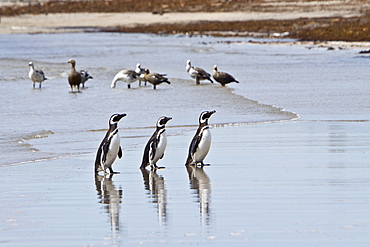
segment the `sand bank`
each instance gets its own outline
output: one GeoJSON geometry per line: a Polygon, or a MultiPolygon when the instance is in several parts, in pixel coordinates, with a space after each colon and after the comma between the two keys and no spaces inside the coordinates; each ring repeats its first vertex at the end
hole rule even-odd
{"type": "Polygon", "coordinates": [[[167,13],[160,15],[147,12],[141,13],[73,13],[67,14],[25,15],[9,17],[5,16],[1,18],[0,33],[45,33],[68,32],[79,32],[83,31],[96,30],[100,28],[104,28],[121,26],[126,27],[134,27],[138,25],[166,24],[175,23],[185,23],[207,21],[213,22],[218,21],[228,22],[235,21],[268,20],[284,20],[302,18],[315,18],[341,16],[342,17],[349,17],[358,16],[359,13],[344,10],[332,11],[323,11],[307,12],[302,11],[288,12],[256,12],[252,11],[246,12],[224,12],[208,13],[204,12],[188,13],[167,13]]]}

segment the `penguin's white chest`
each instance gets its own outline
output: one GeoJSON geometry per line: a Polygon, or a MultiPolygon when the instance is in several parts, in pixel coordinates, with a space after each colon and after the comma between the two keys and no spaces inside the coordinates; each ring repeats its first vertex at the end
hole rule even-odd
{"type": "Polygon", "coordinates": [[[202,162],[207,155],[210,149],[211,143],[211,133],[209,129],[208,128],[203,130],[202,137],[198,145],[198,147],[195,153],[193,158],[195,162],[202,162]]]}
{"type": "Polygon", "coordinates": [[[158,137],[159,139],[159,143],[158,143],[156,152],[152,162],[155,164],[162,156],[164,154],[167,144],[167,136],[165,131],[164,131],[160,133],[158,137]]]}
{"type": "Polygon", "coordinates": [[[111,166],[114,162],[118,154],[120,145],[120,138],[118,133],[116,133],[112,138],[109,147],[108,152],[106,158],[105,166],[106,168],[111,166]]]}

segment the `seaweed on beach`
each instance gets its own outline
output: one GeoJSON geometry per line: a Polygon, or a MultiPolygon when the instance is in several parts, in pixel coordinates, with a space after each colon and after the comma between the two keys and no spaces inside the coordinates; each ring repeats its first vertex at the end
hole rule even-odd
{"type": "Polygon", "coordinates": [[[194,0],[180,0],[176,1],[166,0],[137,1],[133,0],[107,0],[53,1],[30,1],[26,3],[16,3],[12,5],[0,6],[0,16],[12,16],[26,14],[76,13],[83,12],[94,13],[150,12],[154,14],[160,14],[180,12],[255,12],[262,13],[266,12],[283,14],[293,11],[310,12],[321,6],[329,13],[335,9],[341,8],[350,11],[354,15],[346,16],[336,16],[312,18],[258,20],[242,21],[208,21],[164,24],[160,23],[149,25],[138,25],[131,27],[121,26],[110,28],[102,29],[99,31],[120,32],[135,32],[167,34],[181,33],[191,35],[211,34],[217,36],[251,36],[278,37],[293,38],[308,41],[331,41],[335,40],[346,41],[370,41],[370,11],[363,6],[368,3],[364,0],[327,5],[324,1],[319,0],[314,3],[309,0],[302,1],[286,0],[275,6],[271,1],[259,0],[248,1],[240,0],[205,0],[201,2],[194,0]]]}

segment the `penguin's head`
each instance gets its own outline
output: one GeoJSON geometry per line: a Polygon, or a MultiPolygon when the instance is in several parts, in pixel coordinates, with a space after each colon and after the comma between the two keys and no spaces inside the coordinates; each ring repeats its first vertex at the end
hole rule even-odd
{"type": "Polygon", "coordinates": [[[160,117],[157,122],[156,126],[158,127],[156,128],[164,128],[167,122],[171,120],[172,118],[173,117],[168,117],[162,116],[164,117],[160,117]]]}
{"type": "Polygon", "coordinates": [[[187,60],[187,65],[191,66],[191,61],[189,60],[187,60]]]}
{"type": "Polygon", "coordinates": [[[29,66],[31,67],[35,66],[33,64],[33,62],[29,62],[29,66]]]}
{"type": "Polygon", "coordinates": [[[213,69],[214,71],[218,71],[217,66],[218,65],[214,65],[213,69]]]}
{"type": "Polygon", "coordinates": [[[113,114],[110,118],[109,123],[110,125],[117,124],[121,119],[122,118],[126,116],[128,114],[122,113],[124,114],[113,114]]]}
{"type": "Polygon", "coordinates": [[[214,110],[212,111],[205,111],[200,114],[199,121],[200,124],[204,124],[204,123],[208,124],[208,120],[216,111],[214,110]]]}

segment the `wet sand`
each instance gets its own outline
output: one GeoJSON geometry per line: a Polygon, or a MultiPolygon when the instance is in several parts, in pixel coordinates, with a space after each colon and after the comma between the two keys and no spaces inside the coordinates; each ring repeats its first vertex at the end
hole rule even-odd
{"type": "MultiPolygon", "coordinates": [[[[159,246],[164,244],[185,246],[193,244],[220,246],[227,244],[260,246],[273,245],[277,242],[285,246],[362,246],[367,244],[370,225],[368,208],[370,203],[369,188],[369,122],[323,121],[319,122],[297,121],[288,123],[212,128],[214,139],[210,153],[206,160],[211,166],[187,170],[183,165],[185,160],[187,147],[193,133],[187,132],[180,136],[170,136],[167,152],[160,165],[167,167],[154,173],[147,170],[144,174],[138,169],[142,152],[142,147],[126,149],[122,160],[118,160],[113,167],[122,173],[109,177],[96,177],[94,182],[93,165],[94,154],[12,167],[2,167],[1,206],[1,241],[4,246],[37,246],[42,245],[65,246],[109,246],[144,245],[159,246]]],[[[121,145],[126,146],[124,137],[121,145]]]]}

